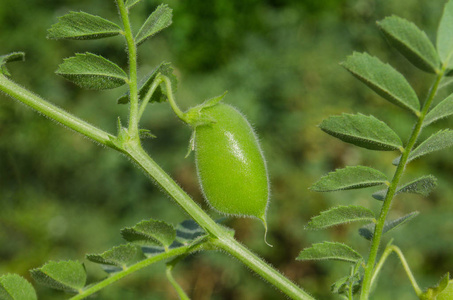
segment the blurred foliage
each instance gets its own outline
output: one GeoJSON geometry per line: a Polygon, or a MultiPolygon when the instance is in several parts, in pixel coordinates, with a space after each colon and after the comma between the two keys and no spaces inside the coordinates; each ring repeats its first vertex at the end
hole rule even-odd
{"type": "MultiPolygon", "coordinates": [[[[337,64],[354,51],[367,51],[392,64],[408,78],[421,98],[425,96],[431,79],[411,66],[395,51],[388,46],[374,25],[376,21],[393,14],[409,19],[433,37],[444,1],[302,0],[216,0],[209,4],[200,0],[189,1],[167,0],[174,11],[174,25],[139,48],[142,76],[163,60],[173,62],[180,80],[177,96],[182,107],[187,108],[213,96],[229,91],[225,101],[236,106],[247,115],[259,134],[268,162],[272,184],[272,197],[268,212],[271,248],[264,245],[262,224],[253,219],[232,219],[227,223],[235,228],[239,239],[319,299],[332,299],[328,286],[349,270],[343,263],[301,263],[294,260],[300,250],[314,242],[329,240],[346,242],[365,254],[370,246],[357,235],[357,225],[343,226],[329,230],[312,232],[303,229],[310,217],[333,205],[361,204],[377,211],[379,207],[369,190],[318,195],[306,189],[322,175],[335,168],[361,163],[379,168],[390,175],[394,169],[391,163],[395,153],[381,153],[355,148],[323,134],[316,126],[325,117],[343,112],[372,114],[388,123],[403,136],[407,136],[414,120],[370,91],[337,64]]],[[[121,155],[102,148],[59,126],[0,94],[0,273],[15,272],[30,278],[27,270],[40,266],[49,260],[68,259],[83,260],[85,253],[99,253],[121,242],[119,230],[145,219],[160,219],[175,224],[188,217],[121,155]]],[[[124,42],[119,38],[96,41],[45,41],[46,31],[65,12],[82,10],[117,20],[113,1],[63,0],[53,1],[35,0],[23,1],[1,0],[0,5],[0,54],[24,50],[27,54],[27,63],[16,63],[10,67],[15,80],[67,110],[111,132],[115,132],[116,115],[126,120],[126,106],[116,105],[116,98],[125,92],[124,88],[106,92],[83,91],[53,74],[61,60],[77,52],[90,51],[105,56],[125,67],[124,42]]],[[[448,150],[411,163],[407,173],[407,181],[424,174],[432,174],[439,178],[439,187],[427,200],[417,196],[400,196],[393,206],[393,218],[418,209],[421,213],[413,222],[391,234],[404,252],[422,286],[434,285],[446,271],[453,272],[453,220],[452,159],[448,150]]],[[[228,256],[218,253],[201,253],[187,259],[175,268],[175,277],[194,299],[280,299],[281,295],[228,256]]],[[[198,185],[192,156],[184,159],[190,131],[177,120],[166,104],[154,104],[148,110],[142,124],[159,137],[144,143],[152,156],[190,194],[205,208],[198,185]]],[[[178,299],[163,275],[164,265],[157,265],[128,278],[100,293],[101,299],[178,299]]],[[[409,299],[415,296],[400,265],[393,257],[386,265],[374,295],[375,299],[409,299]]],[[[133,26],[137,29],[159,2],[144,0],[132,10],[133,26]]],[[[42,299],[62,299],[63,295],[38,287],[42,299]]],[[[86,263],[92,281],[103,277],[102,271],[92,264],[86,263]]],[[[442,121],[439,127],[451,126],[453,121],[442,121]]]]}

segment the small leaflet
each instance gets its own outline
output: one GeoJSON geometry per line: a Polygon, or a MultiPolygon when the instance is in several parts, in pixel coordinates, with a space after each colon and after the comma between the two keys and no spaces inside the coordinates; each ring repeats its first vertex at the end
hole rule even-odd
{"type": "Polygon", "coordinates": [[[60,16],[58,23],[54,24],[48,31],[47,39],[63,39],[84,40],[99,39],[114,36],[121,34],[122,30],[119,26],[112,22],[101,17],[82,12],[71,12],[61,17],[60,16]]]}
{"type": "Polygon", "coordinates": [[[396,194],[403,193],[412,193],[419,194],[424,196],[428,196],[437,185],[437,179],[432,175],[427,175],[429,176],[424,176],[417,179],[406,184],[397,190],[396,194]]]}
{"type": "Polygon", "coordinates": [[[58,262],[52,261],[47,263],[43,267],[31,270],[31,275],[36,282],[54,289],[62,290],[67,292],[76,293],[85,286],[87,276],[84,265],[76,261],[62,261],[58,262]]]}
{"type": "Polygon", "coordinates": [[[119,267],[122,269],[124,269],[136,260],[137,256],[139,252],[137,246],[132,244],[124,244],[112,248],[112,249],[106,251],[101,254],[89,254],[86,256],[88,260],[100,264],[115,266],[119,267]]]}
{"type": "Polygon", "coordinates": [[[378,26],[381,30],[391,45],[395,48],[415,66],[424,71],[431,73],[437,73],[440,67],[440,60],[436,50],[431,42],[424,32],[419,29],[415,24],[397,16],[390,16],[379,22],[377,22],[378,26]]]}
{"type": "Polygon", "coordinates": [[[127,0],[125,4],[128,9],[129,9],[135,5],[142,0],[127,0]]]}
{"type": "Polygon", "coordinates": [[[7,274],[0,277],[0,299],[11,300],[37,300],[37,296],[32,284],[22,277],[16,274],[7,274]]]}
{"type": "Polygon", "coordinates": [[[426,116],[423,123],[423,127],[425,127],[437,121],[450,116],[453,115],[453,95],[451,95],[445,99],[438,104],[433,108],[432,108],[426,116]]]}
{"type": "Polygon", "coordinates": [[[296,260],[336,260],[354,263],[362,259],[362,256],[350,247],[344,244],[336,242],[325,242],[321,243],[317,243],[312,245],[312,247],[303,249],[300,253],[296,260]]]}
{"type": "MultiPolygon", "coordinates": [[[[400,218],[390,221],[385,221],[384,227],[383,230],[383,234],[384,234],[397,227],[406,223],[411,220],[420,213],[418,211],[414,211],[414,212],[408,214],[400,218]]],[[[372,240],[374,233],[375,225],[376,224],[373,223],[366,225],[359,229],[359,234],[363,237],[368,240],[372,240]]]]}
{"type": "Polygon", "coordinates": [[[416,149],[411,152],[409,156],[408,161],[409,162],[422,156],[430,153],[448,148],[453,145],[453,130],[447,129],[445,130],[441,130],[436,133],[432,135],[420,144],[416,149]]]}
{"type": "Polygon", "coordinates": [[[146,40],[164,29],[171,25],[172,21],[172,10],[165,4],[160,4],[156,9],[148,18],[138,32],[135,39],[137,46],[141,44],[146,40]]]}
{"type": "Polygon", "coordinates": [[[348,166],[348,167],[334,171],[323,177],[310,188],[312,190],[318,192],[328,192],[340,190],[345,190],[369,187],[384,184],[388,182],[387,177],[381,172],[373,168],[362,166],[348,166]]]}
{"type": "Polygon", "coordinates": [[[329,210],[321,212],[320,215],[313,217],[310,221],[306,227],[306,229],[322,229],[337,225],[358,221],[374,221],[375,219],[374,213],[370,210],[364,207],[351,205],[352,206],[339,206],[331,208],[329,210]]]}
{"type": "Polygon", "coordinates": [[[361,53],[355,52],[350,56],[341,64],[344,67],[356,77],[368,86],[383,98],[396,105],[406,109],[417,115],[419,114],[420,104],[417,96],[415,92],[402,74],[397,71],[391,66],[382,62],[378,58],[373,57],[366,53],[361,53]]]}
{"type": "Polygon", "coordinates": [[[125,84],[128,79],[126,73],[116,64],[100,56],[86,52],[88,53],[81,54],[65,59],[63,63],[59,65],[59,69],[55,73],[61,76],[83,88],[99,90],[116,88],[125,84]]]}
{"type": "Polygon", "coordinates": [[[453,32],[453,1],[449,0],[446,4],[438,27],[437,36],[437,49],[441,60],[444,65],[449,69],[453,69],[453,59],[451,59],[453,55],[453,40],[451,37],[451,32],[453,32]]]}
{"type": "Polygon", "coordinates": [[[163,221],[160,221],[151,219],[149,220],[140,222],[131,228],[125,228],[120,231],[124,239],[130,242],[142,241],[156,245],[161,247],[168,248],[174,241],[176,237],[176,232],[173,226],[163,221]]]}
{"type": "Polygon", "coordinates": [[[332,116],[324,120],[319,126],[323,131],[345,142],[353,144],[357,146],[372,150],[388,151],[400,149],[402,148],[402,143],[399,137],[388,125],[372,116],[367,116],[360,114],[343,114],[339,116],[332,116]]]}

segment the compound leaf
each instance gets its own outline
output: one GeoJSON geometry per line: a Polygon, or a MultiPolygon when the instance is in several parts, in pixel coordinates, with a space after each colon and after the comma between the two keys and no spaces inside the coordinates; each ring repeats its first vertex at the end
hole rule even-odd
{"type": "Polygon", "coordinates": [[[107,265],[116,266],[124,269],[133,262],[135,261],[139,252],[137,246],[132,244],[122,244],[124,245],[117,246],[100,254],[87,254],[87,259],[95,263],[107,265]]]}
{"type": "Polygon", "coordinates": [[[344,244],[336,242],[324,242],[322,243],[315,243],[312,247],[303,249],[300,253],[296,260],[337,260],[355,263],[361,259],[362,259],[362,256],[354,250],[348,246],[344,244]]]}
{"type": "Polygon", "coordinates": [[[331,208],[329,210],[321,212],[320,215],[313,217],[310,221],[306,227],[306,229],[322,229],[341,224],[358,221],[372,221],[376,219],[372,211],[364,207],[360,206],[354,206],[339,206],[331,208]]]}
{"type": "Polygon", "coordinates": [[[430,175],[426,176],[424,176],[406,184],[397,190],[396,194],[403,193],[412,193],[419,194],[425,196],[425,197],[429,195],[432,190],[437,186],[437,180],[434,176],[430,175]]]}
{"type": "Polygon", "coordinates": [[[125,4],[128,9],[129,9],[142,0],[127,0],[125,4]]]}
{"type": "Polygon", "coordinates": [[[11,75],[6,66],[6,64],[11,62],[18,61],[24,61],[25,59],[25,53],[23,52],[13,52],[8,54],[0,56],[0,74],[2,74],[6,76],[11,76],[11,75]]]}
{"type": "Polygon", "coordinates": [[[120,231],[124,239],[130,242],[138,241],[142,241],[166,248],[170,246],[174,241],[176,236],[176,232],[172,225],[166,223],[166,222],[154,220],[150,219],[152,220],[143,221],[137,224],[131,228],[125,228],[120,231]]]}
{"type": "Polygon", "coordinates": [[[54,289],[62,290],[67,292],[76,293],[84,287],[86,282],[86,272],[83,264],[76,261],[72,261],[64,261],[56,262],[52,261],[44,265],[43,267],[31,270],[31,274],[34,280],[39,283],[54,289]]]}
{"type": "Polygon", "coordinates": [[[172,10],[165,4],[160,4],[156,9],[148,18],[140,29],[135,38],[137,46],[143,43],[144,41],[172,24],[172,10]]]}
{"type": "Polygon", "coordinates": [[[343,114],[340,116],[332,116],[325,120],[319,125],[322,130],[331,135],[345,142],[353,144],[357,146],[373,150],[380,150],[385,151],[396,150],[402,147],[402,143],[398,135],[389,127],[383,122],[372,116],[366,116],[362,114],[358,114],[354,115],[350,114],[343,114]]]}
{"type": "Polygon", "coordinates": [[[311,190],[319,192],[328,192],[332,191],[353,189],[369,187],[383,184],[387,182],[387,177],[381,172],[372,168],[361,166],[352,166],[336,170],[323,177],[310,188],[311,190]]]}
{"type": "Polygon", "coordinates": [[[119,26],[112,22],[101,17],[82,12],[71,12],[61,17],[60,16],[58,23],[54,24],[48,31],[47,39],[67,39],[82,40],[97,39],[114,36],[121,34],[122,30],[119,26]]]}
{"type": "Polygon", "coordinates": [[[411,152],[409,156],[408,161],[409,162],[424,155],[450,147],[453,145],[453,130],[448,129],[444,130],[441,130],[436,133],[432,135],[420,144],[416,149],[411,152]]]}
{"type": "Polygon", "coordinates": [[[451,33],[453,30],[453,1],[449,0],[446,4],[444,8],[443,14],[440,21],[437,33],[437,50],[439,54],[441,60],[443,64],[447,69],[451,69],[453,66],[453,61],[451,58],[453,55],[453,39],[451,39],[451,33]]]}
{"type": "MultiPolygon", "coordinates": [[[[156,77],[159,73],[169,78],[172,86],[173,92],[175,92],[177,87],[177,79],[173,72],[174,70],[169,62],[163,62],[155,68],[146,76],[142,80],[139,85],[139,97],[141,100],[144,99],[156,77]]],[[[150,102],[163,102],[167,100],[167,88],[163,82],[155,91],[151,97],[150,102]]],[[[119,98],[118,97],[117,104],[126,104],[130,101],[129,96],[129,92],[127,92],[119,98]]]]}
{"type": "Polygon", "coordinates": [[[35,291],[33,287],[27,280],[20,276],[16,274],[8,274],[0,277],[0,299],[5,300],[36,300],[37,296],[35,291]]]}
{"type": "MultiPolygon", "coordinates": [[[[397,227],[404,224],[412,219],[420,213],[416,211],[415,211],[397,219],[390,221],[385,221],[384,227],[383,230],[383,234],[384,234],[397,227]]],[[[374,234],[375,224],[371,223],[359,229],[359,234],[363,237],[368,240],[372,239],[374,234]]]]}
{"type": "Polygon", "coordinates": [[[453,115],[453,95],[451,95],[445,99],[435,106],[426,116],[423,123],[423,127],[430,125],[430,124],[439,120],[450,116],[453,115]]]}
{"type": "Polygon", "coordinates": [[[65,59],[56,72],[56,74],[60,75],[76,84],[82,88],[99,90],[116,88],[125,84],[128,79],[126,73],[116,64],[100,56],[88,52],[84,54],[76,54],[76,56],[65,59]]]}
{"type": "Polygon", "coordinates": [[[392,46],[394,47],[414,65],[425,72],[436,73],[440,66],[440,59],[433,45],[425,33],[418,28],[415,24],[397,16],[390,16],[379,22],[377,22],[378,26],[392,46]]]}
{"type": "Polygon", "coordinates": [[[382,62],[378,58],[373,57],[366,53],[358,53],[356,52],[349,56],[346,61],[341,64],[356,77],[367,85],[378,94],[387,100],[396,105],[409,110],[417,115],[419,112],[420,105],[416,94],[404,77],[391,66],[382,62]]]}

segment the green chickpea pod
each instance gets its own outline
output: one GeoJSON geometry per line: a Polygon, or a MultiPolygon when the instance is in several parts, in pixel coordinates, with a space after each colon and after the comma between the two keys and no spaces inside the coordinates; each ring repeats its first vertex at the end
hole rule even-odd
{"type": "Polygon", "coordinates": [[[210,206],[222,214],[254,217],[262,221],[267,234],[266,212],[270,193],[270,188],[266,163],[256,135],[251,125],[239,111],[228,104],[220,103],[225,94],[224,95],[208,100],[184,113],[180,111],[173,99],[168,99],[174,111],[180,119],[192,127],[193,131],[189,151],[194,150],[195,154],[198,177],[204,197],[210,206]]]}

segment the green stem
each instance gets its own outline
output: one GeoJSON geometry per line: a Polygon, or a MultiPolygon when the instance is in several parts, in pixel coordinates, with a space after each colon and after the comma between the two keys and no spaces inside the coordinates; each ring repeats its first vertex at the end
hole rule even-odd
{"type": "Polygon", "coordinates": [[[139,145],[131,144],[127,144],[125,149],[133,161],[135,162],[149,174],[161,188],[165,191],[208,233],[213,237],[213,243],[219,248],[224,250],[242,262],[247,266],[288,296],[294,299],[314,299],[308,294],[291,281],[258,257],[228,234],[228,232],[216,223],[171,179],[169,175],[162,170],[146,153],[139,145]]]}
{"type": "Polygon", "coordinates": [[[232,255],[270,283],[272,284],[292,299],[314,299],[313,297],[301,289],[287,278],[266,263],[232,237],[228,235],[224,235],[223,237],[213,241],[213,244],[232,255]]]}
{"type": "Polygon", "coordinates": [[[154,93],[159,85],[161,84],[162,80],[161,78],[156,78],[153,82],[144,99],[142,99],[142,102],[139,111],[138,116],[138,120],[140,120],[145,110],[147,105],[151,98],[154,93]]]}
{"type": "Polygon", "coordinates": [[[130,23],[128,11],[124,3],[124,0],[117,0],[118,8],[123,24],[124,30],[124,35],[126,40],[128,56],[129,60],[129,80],[128,84],[129,86],[130,108],[129,125],[128,132],[130,136],[134,140],[139,143],[140,142],[139,135],[138,125],[139,121],[139,105],[138,92],[137,81],[138,83],[137,74],[137,49],[134,37],[132,31],[130,23]]]}
{"type": "Polygon", "coordinates": [[[372,277],[371,282],[371,286],[372,286],[377,277],[377,276],[379,272],[389,255],[393,252],[395,252],[398,256],[403,266],[416,294],[420,297],[423,293],[418,284],[410,269],[410,268],[402,252],[399,248],[399,247],[392,245],[388,245],[382,255],[378,263],[377,264],[372,277]]]}
{"type": "Polygon", "coordinates": [[[172,271],[176,263],[180,261],[181,259],[185,257],[185,255],[183,255],[178,257],[174,260],[168,263],[167,262],[166,270],[166,274],[167,278],[173,287],[176,291],[178,295],[181,300],[190,300],[190,299],[182,288],[174,278],[172,274],[172,271]]]}
{"type": "Polygon", "coordinates": [[[167,96],[170,104],[173,110],[178,117],[180,119],[184,122],[187,123],[187,122],[184,117],[184,113],[181,111],[176,102],[174,98],[174,96],[172,90],[171,82],[169,78],[163,75],[158,76],[163,80],[166,86],[168,96],[167,94],[167,96]]]}
{"type": "Polygon", "coordinates": [[[50,103],[17,84],[0,73],[0,91],[2,91],[11,97],[19,101],[35,110],[69,128],[86,136],[99,143],[109,147],[117,149],[110,140],[115,138],[114,136],[80,119],[60,108],[50,103]]]}
{"type": "Polygon", "coordinates": [[[360,298],[362,300],[367,300],[369,297],[372,277],[377,255],[382,237],[384,225],[393,199],[398,186],[403,174],[410,154],[421,132],[424,119],[429,110],[429,109],[436,94],[441,80],[444,74],[444,69],[437,76],[435,81],[425,102],[406,146],[389,187],[379,217],[376,224],[368,260],[366,265],[364,277],[362,285],[362,290],[360,298]]]}
{"type": "Polygon", "coordinates": [[[95,293],[130,274],[146,267],[154,263],[176,256],[185,254],[189,251],[193,252],[198,249],[190,249],[191,245],[186,245],[188,246],[184,246],[168,250],[169,251],[152,256],[137,263],[128,267],[128,268],[118,272],[103,280],[91,286],[70,299],[71,300],[78,300],[83,299],[95,293]]]}

